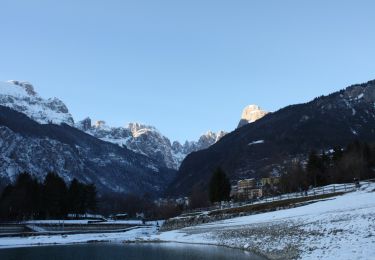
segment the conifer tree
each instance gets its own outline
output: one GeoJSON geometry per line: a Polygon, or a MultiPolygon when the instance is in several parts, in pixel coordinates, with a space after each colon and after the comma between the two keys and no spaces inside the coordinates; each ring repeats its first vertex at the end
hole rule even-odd
{"type": "Polygon", "coordinates": [[[224,171],[220,168],[217,168],[213,173],[209,185],[209,198],[212,203],[217,202],[224,201],[228,201],[230,198],[230,192],[231,188],[229,180],[226,175],[224,171]]]}
{"type": "Polygon", "coordinates": [[[47,217],[56,217],[60,218],[65,216],[67,212],[67,206],[66,208],[67,198],[66,196],[67,192],[67,188],[65,183],[63,179],[53,172],[49,172],[46,177],[43,186],[43,206],[46,211],[47,217]]]}

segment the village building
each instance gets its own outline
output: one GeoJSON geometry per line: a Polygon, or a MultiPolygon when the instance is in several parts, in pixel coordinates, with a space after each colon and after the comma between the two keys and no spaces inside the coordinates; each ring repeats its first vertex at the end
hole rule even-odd
{"type": "Polygon", "coordinates": [[[239,192],[244,190],[254,188],[256,184],[256,182],[254,178],[249,179],[240,180],[237,182],[238,190],[239,192]]]}
{"type": "Polygon", "coordinates": [[[270,190],[276,190],[279,182],[279,178],[275,177],[269,177],[263,178],[257,180],[254,178],[240,180],[239,179],[235,185],[232,185],[231,194],[230,193],[231,198],[241,200],[249,200],[262,197],[270,192],[270,190]]]}
{"type": "Polygon", "coordinates": [[[238,186],[236,185],[232,185],[231,188],[230,196],[231,198],[235,198],[237,196],[238,190],[238,186]]]}
{"type": "Polygon", "coordinates": [[[269,185],[272,187],[277,186],[279,184],[280,180],[280,178],[276,177],[269,177],[265,178],[261,178],[260,182],[262,187],[268,184],[269,185]]]}

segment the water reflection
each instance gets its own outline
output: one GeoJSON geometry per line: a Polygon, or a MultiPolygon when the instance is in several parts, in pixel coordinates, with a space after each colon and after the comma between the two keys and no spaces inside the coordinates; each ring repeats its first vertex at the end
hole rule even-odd
{"type": "Polygon", "coordinates": [[[150,260],[187,260],[210,259],[225,260],[229,259],[234,260],[240,260],[244,259],[257,260],[265,259],[250,253],[238,250],[215,246],[197,245],[191,245],[171,243],[149,243],[145,244],[89,244],[58,246],[46,246],[23,248],[4,249],[0,250],[0,260],[18,259],[39,260],[83,260],[87,259],[94,260],[122,259],[129,260],[137,260],[141,259],[150,260]]]}

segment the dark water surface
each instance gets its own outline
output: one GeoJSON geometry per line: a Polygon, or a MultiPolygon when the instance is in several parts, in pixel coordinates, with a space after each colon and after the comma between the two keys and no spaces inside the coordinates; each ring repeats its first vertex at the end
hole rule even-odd
{"type": "Polygon", "coordinates": [[[7,260],[12,259],[17,260],[23,259],[34,260],[81,260],[85,259],[94,260],[104,260],[118,259],[133,260],[137,259],[158,260],[180,260],[195,259],[240,260],[244,259],[251,260],[261,260],[265,259],[255,255],[241,250],[231,249],[222,247],[201,245],[193,245],[170,243],[150,243],[146,244],[85,244],[75,245],[53,246],[42,246],[23,248],[0,249],[0,260],[7,260]]]}

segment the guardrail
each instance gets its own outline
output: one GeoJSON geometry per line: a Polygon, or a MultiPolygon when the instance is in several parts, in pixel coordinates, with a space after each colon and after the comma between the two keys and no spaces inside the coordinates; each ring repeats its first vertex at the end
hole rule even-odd
{"type": "MultiPolygon", "coordinates": [[[[185,211],[182,215],[185,215],[201,213],[209,211],[239,207],[249,205],[259,204],[264,203],[268,203],[290,199],[305,197],[313,197],[321,195],[339,193],[345,193],[354,191],[360,188],[354,183],[346,183],[342,184],[333,184],[321,187],[317,187],[306,191],[290,193],[282,194],[276,196],[264,197],[254,200],[250,201],[238,202],[222,202],[220,206],[219,205],[211,207],[197,209],[185,211]]],[[[375,179],[369,179],[359,182],[359,187],[365,187],[375,182],[375,179]]]]}

